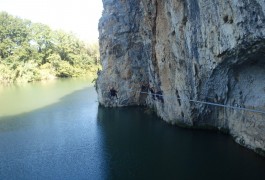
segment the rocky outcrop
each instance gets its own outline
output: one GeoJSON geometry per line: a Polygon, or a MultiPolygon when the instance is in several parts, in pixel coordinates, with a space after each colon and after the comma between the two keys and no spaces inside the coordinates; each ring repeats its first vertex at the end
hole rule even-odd
{"type": "Polygon", "coordinates": [[[170,0],[166,1],[156,0],[103,0],[104,11],[99,24],[101,61],[103,68],[97,80],[97,87],[99,102],[106,106],[147,105],[156,109],[158,115],[168,122],[174,124],[178,124],[195,127],[226,129],[235,139],[238,143],[260,152],[265,152],[265,114],[239,109],[243,108],[265,111],[265,4],[264,0],[241,1],[237,0],[225,0],[221,1],[213,0],[170,0]],[[197,102],[198,101],[216,103],[238,108],[238,109],[211,105],[197,102]],[[112,87],[118,91],[118,98],[110,97],[109,91],[112,87]],[[153,97],[147,86],[152,87],[155,92],[159,92],[163,96],[153,97]]]}

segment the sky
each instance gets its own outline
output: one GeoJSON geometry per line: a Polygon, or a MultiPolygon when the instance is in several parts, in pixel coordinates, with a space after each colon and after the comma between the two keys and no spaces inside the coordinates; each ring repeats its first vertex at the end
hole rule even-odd
{"type": "Polygon", "coordinates": [[[81,39],[85,41],[94,42],[98,40],[98,21],[101,16],[103,8],[102,5],[102,0],[0,0],[0,11],[5,11],[12,15],[17,16],[24,19],[28,19],[34,22],[42,23],[48,25],[54,29],[61,29],[67,32],[72,32],[76,35],[81,39]]]}

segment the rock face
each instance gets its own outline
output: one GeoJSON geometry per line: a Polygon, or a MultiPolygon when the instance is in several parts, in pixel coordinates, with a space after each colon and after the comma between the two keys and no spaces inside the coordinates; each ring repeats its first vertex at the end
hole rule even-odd
{"type": "Polygon", "coordinates": [[[102,105],[111,106],[146,105],[155,109],[158,115],[169,123],[204,128],[216,128],[226,130],[234,137],[237,142],[260,153],[265,152],[265,113],[248,111],[243,108],[265,111],[265,0],[242,1],[238,0],[196,0],[169,0],[165,1],[159,0],[103,0],[104,12],[99,24],[101,61],[103,68],[97,80],[97,88],[99,101],[102,105]],[[117,90],[118,98],[109,96],[110,87],[117,90]],[[153,88],[154,92],[159,92],[162,96],[153,97],[148,86],[153,88]],[[225,107],[202,103],[207,102],[226,105],[225,107]]]}

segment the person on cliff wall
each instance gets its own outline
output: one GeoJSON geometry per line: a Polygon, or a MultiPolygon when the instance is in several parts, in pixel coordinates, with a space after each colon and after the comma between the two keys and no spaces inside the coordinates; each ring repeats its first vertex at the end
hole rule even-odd
{"type": "Polygon", "coordinates": [[[159,100],[163,103],[164,103],[163,94],[163,92],[162,91],[158,91],[157,93],[156,91],[156,98],[159,100]]]}
{"type": "Polygon", "coordinates": [[[141,92],[148,92],[149,88],[149,85],[145,83],[141,83],[141,92]]]}
{"type": "Polygon", "coordinates": [[[118,99],[117,92],[114,88],[115,87],[111,87],[110,90],[110,97],[112,98],[116,97],[116,99],[118,99]]]}
{"type": "Polygon", "coordinates": [[[162,102],[163,104],[164,102],[163,95],[163,91],[159,91],[155,92],[155,89],[153,87],[149,87],[150,93],[151,91],[152,99],[154,100],[158,100],[162,102]]]}
{"type": "Polygon", "coordinates": [[[155,100],[156,100],[155,92],[153,86],[152,88],[151,86],[150,91],[152,95],[152,99],[155,100]]]}
{"type": "Polygon", "coordinates": [[[100,75],[101,71],[98,67],[97,73],[98,77],[100,75]]]}

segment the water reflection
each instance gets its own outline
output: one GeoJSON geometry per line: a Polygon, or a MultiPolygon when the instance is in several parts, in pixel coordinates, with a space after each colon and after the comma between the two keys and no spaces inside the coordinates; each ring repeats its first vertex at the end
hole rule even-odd
{"type": "Polygon", "coordinates": [[[56,80],[48,81],[32,83],[18,85],[0,86],[0,117],[15,115],[32,111],[52,104],[60,101],[60,97],[61,98],[77,90],[83,89],[83,88],[91,86],[89,81],[86,79],[60,79],[56,80]]]}
{"type": "Polygon", "coordinates": [[[119,108],[121,109],[99,107],[98,114],[98,123],[102,129],[104,144],[104,148],[108,156],[109,179],[265,179],[265,161],[255,154],[235,144],[230,137],[220,134],[212,132],[190,130],[173,127],[163,122],[154,115],[145,113],[145,108],[138,107],[128,108],[119,108]]]}

